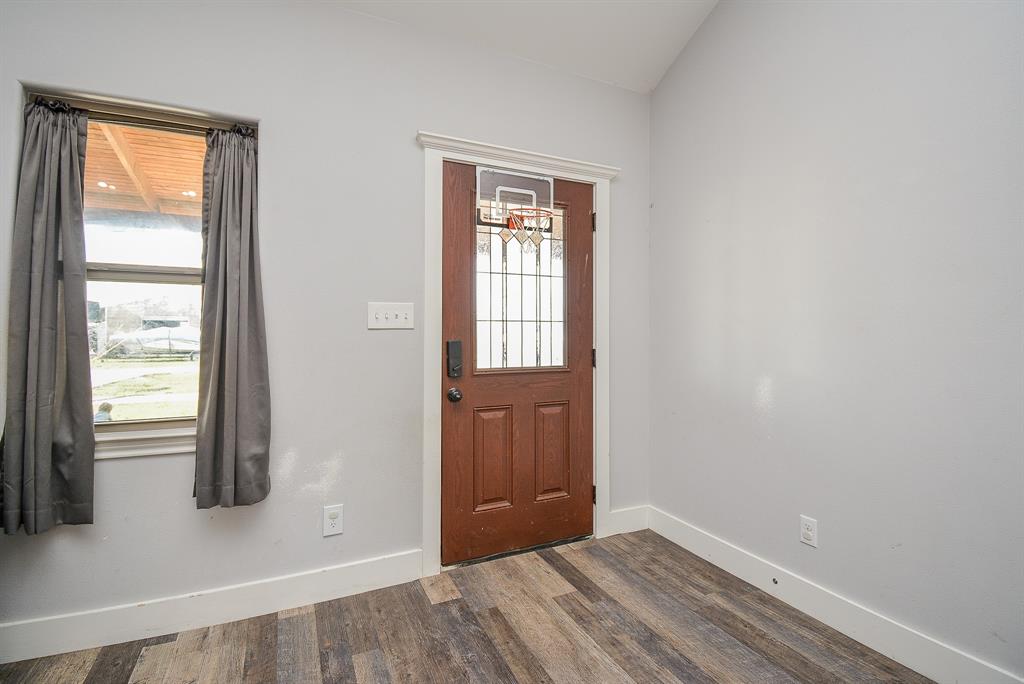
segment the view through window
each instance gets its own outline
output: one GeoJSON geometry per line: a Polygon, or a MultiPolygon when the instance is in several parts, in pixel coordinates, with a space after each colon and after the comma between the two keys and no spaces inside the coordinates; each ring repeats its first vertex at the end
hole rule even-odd
{"type": "Polygon", "coordinates": [[[85,177],[85,230],[88,279],[87,291],[94,419],[95,423],[195,418],[197,409],[202,244],[201,229],[202,186],[205,140],[202,136],[93,121],[89,122],[85,177]]]}

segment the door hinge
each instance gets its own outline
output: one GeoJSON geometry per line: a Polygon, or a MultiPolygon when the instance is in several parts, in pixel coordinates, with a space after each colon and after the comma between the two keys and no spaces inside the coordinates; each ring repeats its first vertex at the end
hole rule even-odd
{"type": "Polygon", "coordinates": [[[596,349],[592,347],[592,367],[596,367],[596,349]]]}
{"type": "Polygon", "coordinates": [[[596,232],[597,222],[597,218],[596,220],[597,215],[595,211],[591,213],[592,223],[592,231],[596,232]]]}
{"type": "Polygon", "coordinates": [[[593,487],[592,485],[592,501],[595,505],[597,503],[596,486],[595,484],[593,487]]]}

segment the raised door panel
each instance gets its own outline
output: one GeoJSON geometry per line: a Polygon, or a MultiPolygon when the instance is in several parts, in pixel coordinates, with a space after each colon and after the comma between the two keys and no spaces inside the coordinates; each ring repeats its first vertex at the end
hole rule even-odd
{"type": "Polygon", "coordinates": [[[475,408],[473,422],[474,511],[479,512],[512,506],[512,417],[513,411],[511,406],[475,408]]]}
{"type": "Polygon", "coordinates": [[[535,456],[536,500],[541,501],[570,496],[569,402],[551,402],[535,405],[535,435],[536,439],[535,456]]]}

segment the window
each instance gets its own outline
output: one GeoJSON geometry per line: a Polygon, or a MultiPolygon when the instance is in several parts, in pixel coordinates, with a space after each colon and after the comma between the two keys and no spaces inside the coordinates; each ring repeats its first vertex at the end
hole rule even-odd
{"type": "Polygon", "coordinates": [[[88,283],[87,291],[94,420],[97,426],[130,422],[194,420],[197,411],[200,320],[202,289],[202,242],[201,229],[203,165],[206,145],[204,136],[102,120],[89,120],[85,170],[85,233],[88,283]]]}
{"type": "Polygon", "coordinates": [[[567,223],[564,208],[553,204],[553,179],[482,167],[477,167],[477,213],[475,263],[475,365],[477,370],[491,370],[529,368],[561,368],[565,366],[565,227],[567,223]],[[523,219],[516,223],[516,214],[523,219]]]}

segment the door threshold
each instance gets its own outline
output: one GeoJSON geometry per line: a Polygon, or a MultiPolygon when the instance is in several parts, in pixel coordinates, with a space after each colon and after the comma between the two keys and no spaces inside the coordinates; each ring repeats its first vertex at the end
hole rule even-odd
{"type": "Polygon", "coordinates": [[[574,543],[592,538],[594,534],[586,534],[554,541],[529,547],[501,552],[478,558],[442,566],[441,570],[446,571],[499,559],[574,543]]]}

